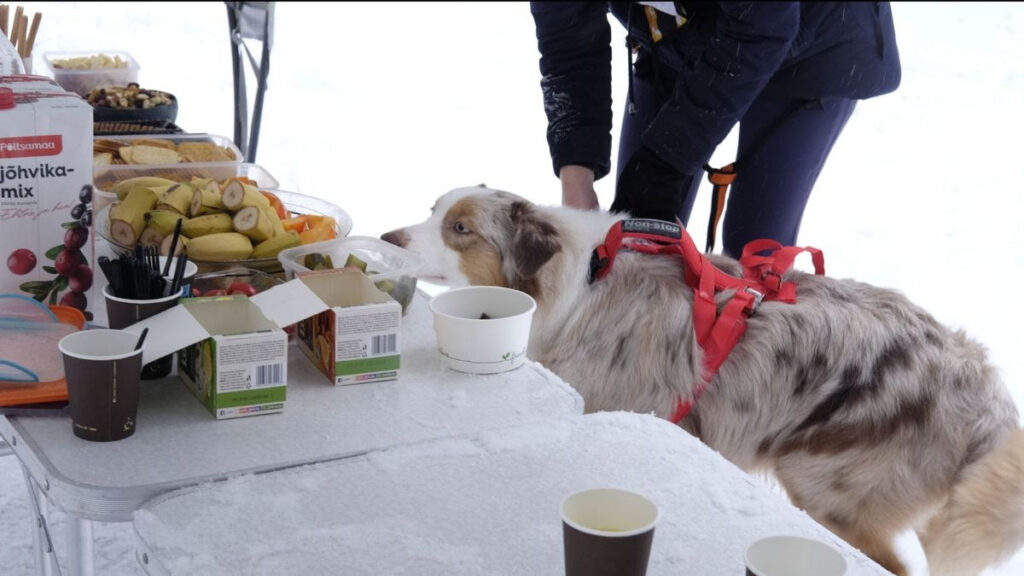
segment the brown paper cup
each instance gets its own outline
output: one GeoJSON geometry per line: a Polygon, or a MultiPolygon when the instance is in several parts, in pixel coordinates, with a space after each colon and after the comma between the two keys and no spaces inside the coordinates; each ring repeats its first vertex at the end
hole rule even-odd
{"type": "Polygon", "coordinates": [[[646,574],[655,527],[659,514],[658,508],[646,497],[629,491],[614,489],[593,489],[572,494],[562,502],[563,539],[565,560],[565,572],[567,576],[642,576],[646,574]]]}
{"type": "Polygon", "coordinates": [[[843,576],[846,572],[846,561],[836,549],[820,541],[804,537],[780,535],[769,537],[756,541],[747,548],[745,555],[746,576],[843,576]]]}
{"type": "Polygon", "coordinates": [[[96,329],[76,332],[62,338],[57,344],[63,356],[73,431],[76,436],[90,441],[110,441],[123,439],[133,434],[136,426],[142,356],[142,349],[134,350],[138,337],[125,331],[96,329]]]}
{"type": "MultiPolygon", "coordinates": [[[[109,327],[113,329],[121,329],[162,312],[177,304],[181,294],[177,294],[157,299],[141,300],[120,298],[112,294],[109,284],[103,288],[107,311],[109,327]]],[[[146,380],[164,377],[171,373],[173,356],[168,354],[143,366],[141,378],[146,380]]]]}

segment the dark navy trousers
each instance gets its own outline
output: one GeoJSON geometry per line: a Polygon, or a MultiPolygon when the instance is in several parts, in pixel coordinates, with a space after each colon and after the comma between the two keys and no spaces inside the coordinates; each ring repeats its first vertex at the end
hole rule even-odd
{"type": "MultiPolygon", "coordinates": [[[[754,239],[771,238],[785,245],[795,245],[805,207],[822,167],[855,107],[857,100],[845,98],[804,101],[783,97],[762,95],[755,100],[739,121],[737,177],[730,187],[720,236],[723,253],[739,258],[745,244],[754,239]]],[[[671,69],[660,68],[656,83],[650,74],[650,62],[638,62],[633,84],[634,115],[624,113],[616,168],[620,172],[641,143],[641,135],[667,99],[673,81],[671,69]]],[[[711,186],[704,173],[696,174],[678,193],[679,218],[684,226],[688,223],[700,184],[711,186]]],[[[707,219],[711,204],[703,215],[707,219]]]]}

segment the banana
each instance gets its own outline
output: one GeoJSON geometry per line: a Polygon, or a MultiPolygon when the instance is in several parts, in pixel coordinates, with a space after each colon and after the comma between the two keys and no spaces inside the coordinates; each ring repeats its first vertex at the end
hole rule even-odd
{"type": "Polygon", "coordinates": [[[126,247],[134,247],[146,225],[146,213],[154,208],[157,200],[156,194],[148,188],[137,187],[130,190],[123,200],[112,205],[109,210],[109,222],[111,238],[117,243],[126,247]]]}
{"type": "Polygon", "coordinates": [[[210,261],[241,260],[248,259],[253,252],[253,245],[247,236],[236,232],[221,232],[190,238],[186,247],[186,253],[189,259],[196,261],[210,261]]]}
{"type": "Polygon", "coordinates": [[[259,243],[274,237],[274,228],[270,220],[265,213],[258,206],[247,206],[237,211],[232,220],[233,226],[235,231],[247,235],[254,243],[259,243]]]}
{"type": "Polygon", "coordinates": [[[221,194],[221,200],[225,208],[233,212],[241,209],[246,206],[258,206],[262,205],[269,206],[271,201],[262,195],[256,187],[242,182],[236,179],[232,179],[227,182],[224,187],[221,194]]]}
{"type": "Polygon", "coordinates": [[[143,230],[137,242],[145,246],[150,245],[158,246],[162,242],[164,235],[157,229],[151,226],[146,226],[143,230]]]}
{"type": "Polygon", "coordinates": [[[259,243],[254,248],[251,257],[255,259],[270,258],[276,257],[278,253],[285,249],[301,245],[302,241],[298,233],[294,231],[288,231],[284,233],[259,243]]]}
{"type": "Polygon", "coordinates": [[[195,184],[189,207],[189,216],[194,217],[213,212],[219,212],[225,210],[221,199],[221,195],[220,188],[216,181],[208,180],[201,186],[195,184]]]}
{"type": "MultiPolygon", "coordinates": [[[[173,233],[164,237],[160,244],[160,255],[167,256],[170,250],[170,245],[173,239],[173,233]]],[[[177,244],[175,250],[174,257],[186,250],[185,247],[190,239],[182,235],[179,235],[177,244]]]]}
{"type": "Polygon", "coordinates": [[[231,214],[225,213],[214,213],[186,219],[182,225],[181,234],[191,238],[195,238],[216,233],[233,232],[232,218],[231,214]]]}
{"type": "Polygon", "coordinates": [[[159,233],[161,237],[172,234],[179,220],[186,220],[187,218],[175,212],[167,210],[161,210],[157,208],[146,213],[147,226],[156,229],[159,233]]]}
{"type": "Polygon", "coordinates": [[[116,194],[119,200],[123,200],[129,191],[136,187],[141,187],[145,188],[157,186],[166,186],[176,184],[176,181],[160,177],[148,176],[140,176],[123,180],[118,182],[112,186],[110,191],[116,194]]]}
{"type": "Polygon", "coordinates": [[[271,224],[273,231],[272,237],[286,233],[283,223],[275,209],[269,205],[261,206],[260,209],[263,213],[265,217],[271,224]]]}
{"type": "Polygon", "coordinates": [[[172,210],[182,215],[187,215],[189,211],[194,189],[190,184],[183,182],[170,186],[157,188],[152,188],[158,195],[158,200],[157,209],[164,210],[172,210]]]}

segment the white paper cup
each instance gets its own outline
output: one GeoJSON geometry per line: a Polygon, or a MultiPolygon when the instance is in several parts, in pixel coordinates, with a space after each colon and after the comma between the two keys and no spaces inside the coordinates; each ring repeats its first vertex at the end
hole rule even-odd
{"type": "Polygon", "coordinates": [[[609,488],[599,488],[577,492],[564,499],[561,505],[565,570],[567,576],[643,576],[646,572],[655,529],[659,516],[657,505],[643,495],[624,490],[609,488]]]}
{"type": "Polygon", "coordinates": [[[528,294],[509,288],[489,286],[470,286],[448,290],[432,298],[430,302],[438,348],[448,367],[457,371],[478,374],[500,373],[517,368],[525,362],[533,314],[537,304],[528,294]]]}
{"type": "Polygon", "coordinates": [[[820,541],[804,537],[780,535],[769,537],[756,541],[747,548],[745,556],[746,576],[843,576],[846,572],[846,561],[836,549],[820,541]]]}

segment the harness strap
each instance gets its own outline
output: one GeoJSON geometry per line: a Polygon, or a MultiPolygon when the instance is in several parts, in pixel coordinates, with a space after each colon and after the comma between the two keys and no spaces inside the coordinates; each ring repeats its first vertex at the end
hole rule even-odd
{"type": "Polygon", "coordinates": [[[626,219],[615,223],[608,232],[604,243],[596,247],[592,254],[588,279],[590,283],[603,278],[611,269],[618,251],[623,246],[635,251],[651,254],[674,254],[682,257],[684,264],[684,282],[694,290],[693,307],[694,334],[703,353],[702,378],[695,384],[691,398],[680,398],[669,419],[677,424],[688,415],[746,329],[746,318],[754,313],[762,300],[795,301],[796,291],[793,282],[782,282],[782,276],[792,265],[797,255],[805,251],[811,253],[817,275],[824,274],[823,254],[817,248],[784,247],[774,240],[767,239],[754,241],[745,246],[741,263],[744,267],[744,278],[736,278],[716,268],[711,261],[700,253],[683,227],[677,224],[651,219],[626,219]],[[721,290],[734,290],[733,295],[719,314],[714,295],[721,290]]]}

